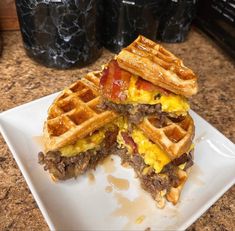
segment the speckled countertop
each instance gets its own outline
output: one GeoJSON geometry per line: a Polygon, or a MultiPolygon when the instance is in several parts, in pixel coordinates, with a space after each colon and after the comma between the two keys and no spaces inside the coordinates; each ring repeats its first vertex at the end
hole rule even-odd
{"type": "MultiPolygon", "coordinates": [[[[235,103],[235,69],[233,61],[207,37],[195,30],[191,30],[188,39],[185,43],[177,44],[170,44],[166,45],[171,51],[183,59],[186,65],[192,68],[199,76],[199,81],[200,91],[191,101],[192,109],[194,110],[235,143],[235,111],[234,107],[235,103]]],[[[30,60],[26,55],[24,51],[19,32],[3,32],[4,48],[0,61],[0,111],[4,111],[27,102],[58,91],[69,85],[89,71],[99,69],[100,65],[107,62],[112,56],[110,52],[104,51],[102,57],[92,65],[82,69],[66,70],[55,70],[44,67],[30,60]]],[[[2,137],[0,137],[0,230],[48,230],[48,227],[27,186],[25,181],[18,168],[7,146],[2,137]]],[[[235,186],[233,186],[200,218],[187,230],[235,230],[235,186]]]]}

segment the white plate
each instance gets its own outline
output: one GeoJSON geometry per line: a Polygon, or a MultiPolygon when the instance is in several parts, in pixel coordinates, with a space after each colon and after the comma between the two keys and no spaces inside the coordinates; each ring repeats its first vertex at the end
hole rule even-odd
{"type": "Polygon", "coordinates": [[[154,202],[150,196],[140,188],[138,179],[136,179],[132,169],[121,167],[119,157],[113,157],[114,161],[114,168],[108,167],[107,164],[99,167],[94,171],[95,179],[93,182],[87,175],[64,182],[55,183],[51,181],[49,176],[37,162],[37,154],[41,148],[39,144],[35,141],[35,137],[41,135],[43,123],[47,115],[47,109],[57,94],[54,94],[7,111],[0,114],[0,130],[8,145],[31,191],[51,230],[119,230],[123,229],[138,230],[143,230],[148,227],[154,230],[186,229],[190,225],[204,212],[227,190],[235,183],[235,145],[204,120],[191,110],[191,114],[195,121],[196,127],[196,133],[195,164],[192,169],[190,176],[183,190],[179,204],[174,207],[168,203],[164,210],[157,209],[154,202]],[[107,180],[108,175],[126,179],[129,184],[129,188],[125,190],[121,190],[113,186],[113,191],[108,193],[106,187],[111,185],[107,180]],[[143,218],[141,223],[135,221],[139,219],[143,218]]]}

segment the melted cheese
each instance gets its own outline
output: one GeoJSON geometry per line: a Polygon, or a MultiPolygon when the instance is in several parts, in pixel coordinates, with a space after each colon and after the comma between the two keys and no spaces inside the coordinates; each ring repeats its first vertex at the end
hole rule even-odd
{"type": "Polygon", "coordinates": [[[177,115],[182,115],[186,114],[189,109],[189,104],[185,98],[181,96],[171,93],[168,95],[162,95],[157,91],[148,91],[141,89],[137,89],[136,84],[137,80],[137,76],[132,76],[130,82],[129,88],[127,94],[127,98],[125,102],[125,103],[132,104],[138,103],[139,104],[150,104],[152,105],[157,104],[161,104],[162,108],[162,111],[169,113],[173,113],[177,115]]]}

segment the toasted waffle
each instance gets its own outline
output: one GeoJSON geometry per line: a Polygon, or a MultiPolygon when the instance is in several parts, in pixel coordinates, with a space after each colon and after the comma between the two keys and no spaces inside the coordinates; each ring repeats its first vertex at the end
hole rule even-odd
{"type": "Polygon", "coordinates": [[[122,50],[116,57],[119,64],[121,68],[127,70],[133,74],[137,75],[150,82],[156,85],[166,89],[177,94],[183,95],[188,97],[197,93],[197,76],[193,72],[193,71],[185,66],[182,61],[160,45],[148,39],[143,36],[139,36],[136,40],[127,47],[122,50]]]}
{"type": "Polygon", "coordinates": [[[187,172],[179,169],[178,171],[178,175],[180,182],[179,186],[175,187],[171,187],[170,191],[166,194],[166,197],[169,202],[170,202],[174,205],[176,205],[178,203],[180,196],[180,194],[186,181],[188,177],[188,176],[187,172]]]}
{"type": "Polygon", "coordinates": [[[188,151],[192,143],[192,140],[194,136],[194,131],[195,129],[193,119],[188,114],[182,121],[178,122],[174,122],[171,119],[167,118],[165,122],[159,126],[159,119],[153,116],[146,117],[138,126],[145,134],[150,140],[159,145],[162,149],[166,151],[166,152],[172,160],[179,157],[184,153],[188,151]]]}
{"type": "Polygon", "coordinates": [[[117,114],[111,111],[103,111],[98,107],[101,101],[98,88],[99,82],[99,78],[100,72],[92,72],[86,75],[86,76],[62,91],[50,107],[48,111],[48,116],[47,120],[44,124],[44,136],[45,152],[55,150],[64,146],[68,144],[72,144],[77,140],[83,138],[89,134],[102,127],[116,118],[117,114]]]}
{"type": "Polygon", "coordinates": [[[186,181],[188,177],[188,175],[186,171],[182,170],[179,169],[178,172],[179,181],[180,181],[179,185],[176,187],[171,187],[169,191],[164,190],[157,193],[154,199],[157,203],[157,205],[159,208],[163,208],[165,207],[166,199],[174,205],[175,205],[178,203],[180,196],[181,192],[186,181]]]}

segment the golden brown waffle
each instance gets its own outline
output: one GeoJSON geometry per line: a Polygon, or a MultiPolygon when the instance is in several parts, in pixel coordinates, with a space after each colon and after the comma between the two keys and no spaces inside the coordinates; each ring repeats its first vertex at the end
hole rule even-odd
{"type": "Polygon", "coordinates": [[[166,199],[174,205],[175,205],[178,203],[180,196],[181,192],[186,181],[187,181],[188,175],[186,171],[182,170],[179,169],[178,172],[179,181],[179,185],[176,187],[171,187],[169,191],[168,192],[165,190],[161,191],[156,194],[155,198],[154,198],[157,203],[157,206],[160,208],[164,208],[166,203],[166,199]]]}
{"type": "Polygon", "coordinates": [[[194,136],[194,129],[195,131],[194,123],[189,114],[180,122],[174,122],[170,119],[166,119],[163,125],[159,126],[159,119],[155,117],[151,116],[144,119],[138,126],[145,134],[145,135],[155,143],[159,145],[169,156],[172,160],[179,157],[184,153],[188,151],[192,143],[192,140],[194,136]]]}
{"type": "Polygon", "coordinates": [[[100,72],[91,72],[84,77],[73,84],[69,87],[63,90],[55,100],[51,106],[48,111],[48,116],[47,120],[44,124],[44,137],[45,151],[55,150],[69,144],[73,143],[77,140],[83,138],[89,134],[102,127],[116,118],[117,114],[111,111],[103,111],[98,107],[101,101],[98,88],[99,82],[99,78],[100,72]]]}
{"type": "Polygon", "coordinates": [[[182,170],[179,169],[178,171],[178,175],[180,183],[178,187],[171,187],[170,191],[166,194],[166,196],[167,200],[173,204],[174,205],[176,205],[178,203],[180,196],[181,192],[186,181],[187,181],[188,175],[186,171],[182,170]]]}
{"type": "Polygon", "coordinates": [[[123,49],[116,57],[120,67],[134,74],[139,76],[148,81],[156,85],[166,89],[177,94],[183,95],[187,97],[197,93],[197,76],[193,72],[193,71],[185,66],[182,61],[160,45],[148,39],[143,36],[139,36],[137,39],[126,48],[123,49]]]}

